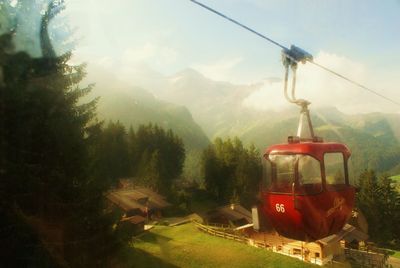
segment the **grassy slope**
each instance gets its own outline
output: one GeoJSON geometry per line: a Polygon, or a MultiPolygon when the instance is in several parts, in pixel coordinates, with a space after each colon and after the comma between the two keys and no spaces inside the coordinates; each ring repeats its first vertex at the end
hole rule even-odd
{"type": "Polygon", "coordinates": [[[295,259],[278,254],[239,243],[211,236],[198,231],[191,223],[174,227],[157,226],[148,233],[142,236],[132,244],[135,250],[132,249],[131,256],[132,265],[140,263],[140,267],[153,267],[155,264],[158,267],[313,267],[313,265],[305,263],[295,259]]]}
{"type": "Polygon", "coordinates": [[[396,181],[400,182],[400,175],[395,175],[397,176],[393,176],[390,178],[396,181]]]}
{"type": "Polygon", "coordinates": [[[394,252],[393,256],[392,254],[391,256],[397,258],[399,258],[400,260],[400,251],[393,250],[394,252]]]}
{"type": "MultiPolygon", "coordinates": [[[[400,193],[400,174],[398,175],[397,175],[390,177],[395,183],[396,190],[397,189],[400,193]]],[[[399,259],[400,257],[400,252],[399,254],[399,259]]]]}
{"type": "Polygon", "coordinates": [[[382,248],[380,249],[388,251],[389,256],[400,259],[400,251],[398,250],[386,248],[382,248]]]}

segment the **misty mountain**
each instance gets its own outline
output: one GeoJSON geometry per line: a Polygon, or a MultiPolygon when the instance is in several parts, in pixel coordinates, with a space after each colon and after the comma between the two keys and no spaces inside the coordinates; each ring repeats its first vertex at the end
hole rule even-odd
{"type": "Polygon", "coordinates": [[[213,138],[219,136],[236,135],[243,130],[243,126],[250,127],[254,124],[254,120],[260,117],[265,113],[254,109],[248,108],[242,105],[243,100],[254,91],[259,89],[262,84],[244,85],[237,85],[226,82],[214,81],[205,77],[198,72],[192,69],[186,69],[167,78],[169,82],[166,89],[152,92],[160,98],[177,104],[184,105],[192,112],[194,118],[206,132],[209,137],[213,138]]]}
{"type": "MultiPolygon", "coordinates": [[[[191,69],[186,69],[168,77],[145,68],[140,71],[140,77],[136,73],[131,76],[137,80],[128,82],[131,86],[96,71],[97,76],[91,81],[97,81],[96,93],[103,97],[99,105],[99,112],[102,118],[120,120],[127,125],[136,125],[147,122],[155,122],[166,127],[170,127],[179,135],[193,148],[202,148],[209,142],[201,129],[203,129],[209,138],[238,136],[245,144],[253,143],[262,152],[268,145],[285,142],[288,135],[295,135],[297,128],[299,113],[299,108],[294,106],[280,111],[268,110],[259,110],[243,104],[244,99],[261,88],[266,81],[248,85],[237,85],[226,82],[214,81],[191,69]],[[140,86],[147,86],[146,90],[135,87],[136,81],[140,86]],[[102,83],[98,82],[99,75],[102,83]]],[[[371,168],[381,172],[400,173],[400,114],[389,114],[377,113],[352,115],[344,114],[334,107],[311,108],[311,113],[316,134],[328,141],[337,141],[346,143],[353,152],[352,161],[356,175],[364,168],[371,168]]]]}
{"type": "Polygon", "coordinates": [[[166,129],[170,129],[182,139],[187,149],[200,149],[204,148],[208,145],[209,141],[207,137],[199,126],[193,119],[191,114],[187,108],[183,106],[174,104],[158,99],[148,91],[139,87],[134,87],[118,79],[110,73],[98,67],[91,67],[88,72],[87,82],[96,81],[95,86],[89,97],[92,98],[96,96],[100,96],[98,107],[98,114],[99,118],[105,121],[111,120],[116,121],[118,120],[128,128],[131,126],[135,128],[142,124],[146,124],[151,123],[156,124],[166,129]]]}
{"type": "MultiPolygon", "coordinates": [[[[247,85],[236,85],[226,82],[214,81],[205,77],[193,69],[187,69],[167,78],[169,82],[162,90],[153,87],[153,93],[162,99],[188,107],[194,118],[205,131],[210,138],[230,136],[237,136],[246,143],[253,143],[262,151],[271,144],[285,142],[287,136],[296,134],[299,114],[299,109],[295,107],[279,111],[267,110],[259,110],[243,105],[243,100],[261,87],[262,83],[247,85]]],[[[357,174],[364,168],[371,168],[381,172],[387,171],[393,173],[400,173],[400,114],[389,114],[377,113],[352,115],[344,114],[334,107],[310,108],[316,133],[328,141],[337,141],[346,143],[353,152],[352,163],[357,174]]]]}

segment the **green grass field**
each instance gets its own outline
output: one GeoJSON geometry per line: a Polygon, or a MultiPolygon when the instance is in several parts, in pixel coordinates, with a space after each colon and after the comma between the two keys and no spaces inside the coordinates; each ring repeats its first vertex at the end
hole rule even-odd
{"type": "Polygon", "coordinates": [[[161,226],[157,226],[149,232],[136,239],[132,244],[132,248],[125,253],[125,257],[128,257],[128,267],[233,267],[318,267],[313,265],[302,262],[293,258],[278,254],[265,250],[221,238],[211,236],[198,231],[192,223],[173,227],[161,226]]]}
{"type": "Polygon", "coordinates": [[[397,175],[390,177],[392,179],[398,182],[400,182],[400,174],[398,175],[397,175]]]}
{"type": "Polygon", "coordinates": [[[395,182],[395,186],[399,193],[400,191],[400,173],[399,175],[391,176],[390,178],[395,182]]]}
{"type": "Polygon", "coordinates": [[[400,259],[400,252],[399,250],[387,249],[385,249],[389,251],[389,255],[392,257],[400,259]]]}

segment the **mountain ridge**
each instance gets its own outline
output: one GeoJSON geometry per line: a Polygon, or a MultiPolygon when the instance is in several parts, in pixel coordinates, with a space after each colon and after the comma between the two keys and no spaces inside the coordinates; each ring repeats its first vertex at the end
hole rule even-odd
{"type": "MultiPolygon", "coordinates": [[[[179,119],[173,127],[179,129],[187,142],[192,138],[199,140],[206,139],[198,137],[190,137],[203,129],[208,143],[210,139],[217,137],[238,137],[248,144],[253,143],[261,151],[271,144],[286,142],[287,136],[296,134],[299,114],[299,108],[292,105],[278,111],[266,108],[261,110],[244,105],[243,101],[251,94],[260,89],[263,83],[258,83],[246,85],[235,85],[231,83],[211,80],[193,69],[186,69],[173,75],[164,77],[161,81],[153,81],[153,85],[160,84],[162,88],[154,87],[146,90],[131,86],[120,90],[133,98],[138,93],[141,97],[141,105],[147,99],[146,109],[156,114],[168,115],[168,110],[177,111],[179,119]]],[[[400,172],[400,114],[371,113],[361,114],[345,114],[333,106],[311,108],[311,114],[316,134],[323,137],[326,141],[336,141],[346,143],[353,152],[352,161],[358,170],[358,174],[362,168],[370,168],[382,172],[400,172]]],[[[206,146],[206,141],[197,144],[196,149],[206,146]]],[[[162,124],[166,121],[171,120],[172,114],[169,118],[157,121],[162,124]]],[[[271,83],[275,78],[267,79],[264,83],[271,83]]],[[[145,115],[150,112],[144,110],[139,112],[145,115]]],[[[113,83],[112,87],[117,88],[117,84],[113,83]]],[[[120,111],[120,117],[125,113],[120,111]]],[[[131,85],[136,84],[132,80],[131,85]]],[[[130,99],[126,96],[121,98],[130,99]]]]}
{"type": "Polygon", "coordinates": [[[105,70],[98,67],[91,71],[85,81],[96,81],[96,85],[88,98],[91,98],[100,96],[97,109],[99,118],[105,121],[119,121],[127,128],[131,127],[136,128],[142,124],[156,124],[166,129],[170,129],[183,140],[186,149],[191,150],[199,150],[204,148],[209,144],[209,140],[199,125],[194,120],[189,110],[184,106],[171,103],[157,98],[147,90],[139,87],[131,86],[105,70]]]}

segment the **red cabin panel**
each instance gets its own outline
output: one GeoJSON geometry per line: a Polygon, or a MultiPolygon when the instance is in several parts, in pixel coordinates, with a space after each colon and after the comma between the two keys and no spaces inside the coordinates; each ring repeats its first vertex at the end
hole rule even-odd
{"type": "Polygon", "coordinates": [[[289,238],[305,241],[311,241],[320,239],[340,231],[349,219],[354,205],[355,188],[349,184],[347,168],[347,161],[350,156],[350,152],[344,144],[334,143],[302,142],[304,143],[281,144],[269,147],[266,151],[265,157],[267,160],[269,156],[279,156],[292,155],[296,156],[293,161],[293,173],[287,176],[294,179],[284,185],[277,179],[282,174],[286,174],[289,172],[279,174],[279,168],[275,166],[272,173],[272,181],[271,185],[262,191],[263,205],[263,211],[278,233],[289,238]],[[342,163],[336,162],[336,168],[343,169],[343,177],[341,183],[333,184],[329,181],[336,178],[325,176],[329,169],[324,166],[324,156],[331,153],[337,153],[337,155],[343,155],[342,159],[342,163]],[[301,166],[298,159],[302,157],[306,157],[308,162],[310,158],[318,165],[314,167],[315,174],[320,174],[319,182],[317,177],[313,178],[314,181],[304,178],[311,172],[302,170],[307,168],[305,165],[301,166]],[[302,180],[308,181],[302,185],[302,180]]]}
{"type": "Polygon", "coordinates": [[[322,161],[324,153],[331,152],[341,152],[348,158],[351,154],[349,150],[346,145],[340,143],[326,142],[299,142],[297,143],[291,143],[274,145],[267,148],[264,155],[275,154],[279,153],[280,154],[307,154],[312,156],[321,161],[322,161]]]}
{"type": "Polygon", "coordinates": [[[311,196],[295,196],[284,194],[276,194],[267,192],[263,192],[264,212],[278,233],[286,237],[304,241],[311,241],[320,239],[340,231],[346,223],[351,215],[351,212],[354,205],[354,196],[355,192],[353,186],[344,190],[335,192],[324,192],[320,194],[311,196]]]}

